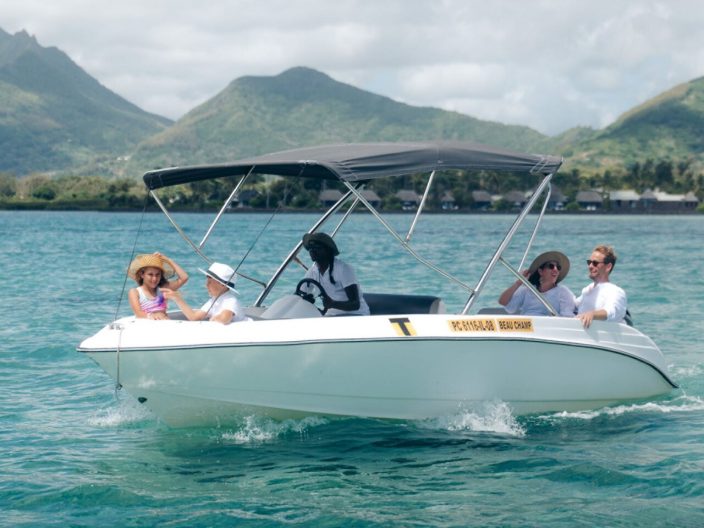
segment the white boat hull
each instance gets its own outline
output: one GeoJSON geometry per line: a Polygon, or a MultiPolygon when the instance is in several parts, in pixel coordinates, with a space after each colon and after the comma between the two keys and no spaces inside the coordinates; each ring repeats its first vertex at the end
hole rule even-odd
{"type": "Polygon", "coordinates": [[[499,400],[508,403],[516,414],[591,409],[618,402],[647,399],[667,393],[675,386],[668,378],[663,356],[654,343],[634,328],[621,324],[596,322],[586,331],[578,320],[550,317],[425,315],[321,318],[242,322],[225,326],[210,322],[119,320],[120,329],[107,327],[81,344],[78,351],[86,353],[129,392],[171,426],[225,425],[253,413],[282,418],[316,415],[355,416],[400,419],[420,419],[449,415],[480,402],[499,400]]]}

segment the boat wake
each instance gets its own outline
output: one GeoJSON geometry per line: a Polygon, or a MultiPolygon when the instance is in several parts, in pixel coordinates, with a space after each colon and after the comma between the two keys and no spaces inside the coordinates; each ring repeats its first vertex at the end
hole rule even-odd
{"type": "Polygon", "coordinates": [[[704,399],[694,396],[683,395],[668,401],[656,402],[648,402],[639,404],[623,405],[598,409],[594,410],[573,412],[560,412],[547,415],[542,415],[538,417],[539,420],[552,421],[563,419],[568,419],[591,420],[606,416],[617,416],[626,415],[634,413],[658,413],[665,414],[704,411],[704,399]]]}
{"type": "Polygon", "coordinates": [[[698,365],[678,366],[673,365],[669,365],[668,367],[673,376],[673,378],[679,382],[684,379],[691,379],[689,378],[698,379],[702,374],[702,367],[698,365]]]}
{"type": "Polygon", "coordinates": [[[154,415],[145,407],[130,398],[126,398],[117,400],[117,405],[113,405],[108,408],[101,409],[89,419],[90,425],[97,427],[105,427],[107,428],[141,423],[154,420],[154,415]]]}
{"type": "Polygon", "coordinates": [[[222,440],[226,442],[233,442],[237,444],[243,444],[262,443],[272,441],[292,433],[305,437],[310,428],[327,424],[328,420],[320,417],[312,416],[297,420],[276,421],[269,418],[253,415],[244,418],[242,424],[238,430],[221,433],[222,440]]]}
{"type": "Polygon", "coordinates": [[[455,414],[421,421],[418,423],[422,427],[444,430],[454,432],[460,431],[483,432],[495,433],[517,437],[524,437],[526,432],[513,415],[510,407],[507,403],[500,401],[490,401],[468,407],[465,405],[461,406],[455,414]]]}

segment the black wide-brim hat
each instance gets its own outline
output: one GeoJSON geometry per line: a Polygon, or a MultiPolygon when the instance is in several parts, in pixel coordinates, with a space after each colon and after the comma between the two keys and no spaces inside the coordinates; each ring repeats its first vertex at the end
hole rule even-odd
{"type": "Polygon", "coordinates": [[[308,233],[303,236],[303,245],[306,250],[310,250],[309,246],[311,242],[317,243],[326,247],[332,252],[333,256],[339,255],[339,251],[333,239],[328,234],[320,232],[321,233],[308,233]]]}

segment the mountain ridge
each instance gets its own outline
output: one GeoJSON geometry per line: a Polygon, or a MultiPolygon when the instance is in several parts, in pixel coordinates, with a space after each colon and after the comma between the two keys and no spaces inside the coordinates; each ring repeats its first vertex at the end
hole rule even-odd
{"type": "Polygon", "coordinates": [[[44,48],[24,31],[12,36],[0,29],[0,98],[3,108],[0,112],[0,169],[25,173],[36,171],[74,170],[103,156],[110,158],[120,154],[128,155],[139,141],[171,124],[171,120],[145,112],[105,87],[74,63],[64,52],[55,47],[44,48]]]}
{"type": "Polygon", "coordinates": [[[699,170],[704,166],[704,145],[700,132],[704,127],[704,76],[676,86],[623,113],[603,130],[577,126],[551,138],[527,126],[502,124],[432,107],[417,107],[334,80],[327,74],[301,65],[271,76],[244,76],[235,79],[214,96],[175,121],[146,112],[102,85],[56,47],[44,48],[24,30],[12,36],[0,29],[0,170],[22,175],[35,171],[64,173],[138,176],[151,169],[167,166],[223,162],[273,151],[327,143],[375,141],[405,141],[447,139],[470,140],[522,151],[563,155],[566,160],[562,170],[590,173],[613,170],[625,171],[629,165],[654,158],[686,162],[699,170]]]}
{"type": "Polygon", "coordinates": [[[414,107],[340,82],[319,71],[298,66],[274,76],[245,76],[234,80],[214,97],[187,113],[170,128],[140,144],[130,163],[135,169],[138,164],[151,167],[199,163],[215,163],[273,151],[325,143],[347,142],[446,139],[468,139],[521,150],[549,144],[547,137],[527,127],[516,125],[504,125],[430,107],[414,107]],[[169,142],[178,147],[169,148],[169,142]]]}

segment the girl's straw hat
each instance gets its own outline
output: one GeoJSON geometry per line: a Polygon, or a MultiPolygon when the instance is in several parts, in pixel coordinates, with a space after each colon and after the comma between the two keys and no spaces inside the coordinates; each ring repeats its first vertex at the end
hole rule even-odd
{"type": "Polygon", "coordinates": [[[174,275],[175,271],[172,266],[165,262],[160,256],[153,254],[138,254],[131,263],[128,270],[128,276],[134,280],[137,280],[137,272],[142,269],[148,267],[154,267],[160,269],[163,277],[168,279],[174,275]]]}

